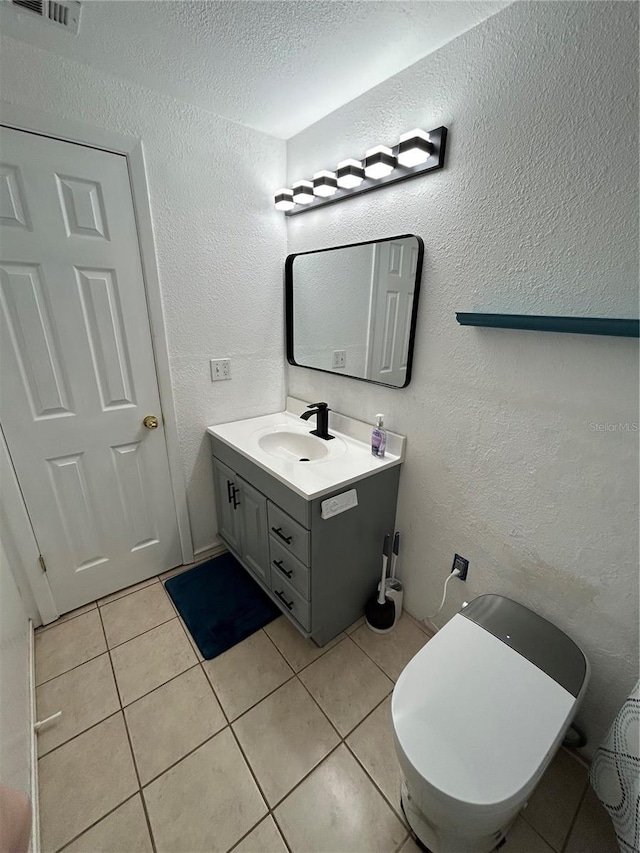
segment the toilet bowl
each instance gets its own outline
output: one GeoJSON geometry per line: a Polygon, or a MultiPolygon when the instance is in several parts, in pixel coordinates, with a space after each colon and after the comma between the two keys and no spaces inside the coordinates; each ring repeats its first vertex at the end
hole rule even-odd
{"type": "Polygon", "coordinates": [[[418,652],[401,673],[393,692],[392,711],[395,744],[403,776],[400,802],[415,836],[433,853],[488,853],[500,844],[560,745],[585,692],[589,676],[589,663],[580,648],[562,631],[527,608],[501,595],[482,595],[461,610],[418,652]]]}

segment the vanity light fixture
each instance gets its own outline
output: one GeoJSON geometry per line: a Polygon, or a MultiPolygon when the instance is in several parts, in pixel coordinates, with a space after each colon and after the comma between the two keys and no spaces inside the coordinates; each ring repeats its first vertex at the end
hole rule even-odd
{"type": "Polygon", "coordinates": [[[397,182],[443,168],[448,128],[442,126],[428,132],[417,128],[402,134],[394,148],[378,145],[366,151],[364,159],[349,158],[341,161],[333,171],[323,170],[316,172],[312,182],[308,180],[295,181],[292,190],[284,189],[278,191],[275,198],[276,207],[288,216],[295,215],[397,182]]]}
{"type": "Polygon", "coordinates": [[[295,207],[295,203],[293,199],[293,191],[286,188],[282,188],[275,194],[275,205],[276,209],[286,211],[293,209],[295,207]]]}
{"type": "Polygon", "coordinates": [[[380,145],[366,151],[364,165],[365,176],[376,180],[388,176],[397,165],[397,160],[392,150],[386,146],[380,145]]]}
{"type": "Polygon", "coordinates": [[[313,181],[313,191],[315,196],[322,197],[328,197],[334,194],[337,190],[338,185],[335,173],[327,170],[323,170],[314,174],[313,181]]]}
{"type": "Polygon", "coordinates": [[[412,167],[426,162],[433,149],[430,140],[429,134],[419,129],[415,129],[401,135],[398,146],[397,160],[400,165],[408,167],[412,167]]]}
{"type": "Polygon", "coordinates": [[[310,181],[302,180],[294,183],[293,186],[293,201],[297,204],[310,204],[314,199],[313,185],[310,181]]]}

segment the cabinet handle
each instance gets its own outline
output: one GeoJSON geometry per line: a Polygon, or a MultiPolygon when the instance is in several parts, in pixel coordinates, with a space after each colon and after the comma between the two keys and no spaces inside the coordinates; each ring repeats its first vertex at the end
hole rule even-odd
{"type": "Polygon", "coordinates": [[[232,496],[233,502],[233,506],[234,510],[240,505],[240,501],[236,499],[238,494],[240,490],[234,486],[233,485],[232,496]]]}
{"type": "Polygon", "coordinates": [[[293,601],[287,602],[282,591],[275,591],[275,593],[290,611],[291,609],[292,611],[294,602],[293,601]]]}
{"type": "Polygon", "coordinates": [[[232,491],[233,483],[227,479],[228,500],[230,504],[232,500],[233,499],[231,489],[232,491]]]}
{"type": "Polygon", "coordinates": [[[283,573],[289,578],[291,578],[293,574],[293,570],[287,571],[284,567],[282,561],[276,560],[272,560],[273,564],[283,573]]]}
{"type": "Polygon", "coordinates": [[[282,528],[280,527],[276,528],[272,527],[272,531],[277,535],[285,542],[290,545],[292,541],[292,536],[286,536],[281,532],[282,528]]]}

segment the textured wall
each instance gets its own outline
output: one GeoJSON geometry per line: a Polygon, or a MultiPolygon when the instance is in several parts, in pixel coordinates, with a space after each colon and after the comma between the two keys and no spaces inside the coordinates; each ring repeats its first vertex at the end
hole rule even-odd
{"type": "Polygon", "coordinates": [[[204,549],[215,542],[212,475],[205,426],[281,409],[284,399],[282,292],[282,263],[286,254],[284,222],[272,203],[272,191],[284,182],[285,143],[212,114],[10,38],[1,39],[1,91],[3,100],[143,139],[171,364],[172,379],[195,550],[204,549]],[[232,381],[211,384],[209,358],[232,357],[232,381]]]}
{"type": "Polygon", "coordinates": [[[391,143],[407,128],[447,125],[451,132],[447,164],[443,171],[288,220],[289,253],[412,231],[425,240],[425,259],[412,384],[400,392],[289,366],[289,394],[309,400],[326,399],[336,410],[367,420],[384,410],[388,428],[408,435],[397,522],[404,536],[400,568],[409,612],[420,617],[436,608],[455,550],[471,559],[468,583],[453,583],[440,625],[467,599],[489,591],[510,595],[558,624],[585,647],[593,668],[592,682],[580,718],[595,745],[638,675],[638,433],[597,425],[638,422],[638,343],[628,339],[461,328],[453,312],[474,310],[637,316],[638,5],[629,3],[516,3],[288,141],[288,181],[303,178],[378,143],[391,143]]]}

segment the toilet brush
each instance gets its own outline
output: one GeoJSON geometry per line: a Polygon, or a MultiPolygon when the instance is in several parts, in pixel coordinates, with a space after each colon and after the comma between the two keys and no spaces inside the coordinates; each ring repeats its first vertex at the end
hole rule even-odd
{"type": "Polygon", "coordinates": [[[393,601],[386,599],[386,575],[389,552],[390,536],[387,534],[384,539],[383,548],[382,571],[380,586],[377,591],[367,603],[365,607],[365,619],[368,626],[375,632],[384,633],[392,629],[395,619],[395,607],[393,601]]]}

